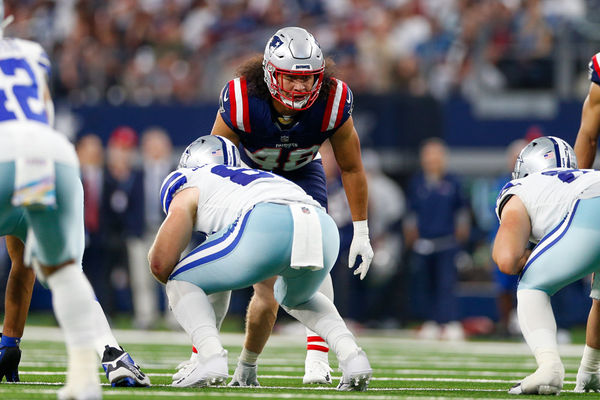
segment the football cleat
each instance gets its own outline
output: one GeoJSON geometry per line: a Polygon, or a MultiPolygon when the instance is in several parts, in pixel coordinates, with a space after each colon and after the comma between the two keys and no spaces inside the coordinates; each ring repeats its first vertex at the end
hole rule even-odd
{"type": "Polygon", "coordinates": [[[20,381],[18,372],[18,368],[21,356],[21,349],[17,346],[12,347],[0,346],[0,383],[5,376],[7,382],[18,382],[20,381]]]}
{"type": "Polygon", "coordinates": [[[577,374],[576,381],[576,385],[574,391],[579,393],[584,392],[600,392],[600,373],[592,373],[581,371],[581,367],[577,374]]]}
{"type": "Polygon", "coordinates": [[[336,389],[340,391],[365,391],[367,388],[372,376],[372,370],[366,355],[364,351],[359,348],[355,353],[350,355],[346,360],[340,360],[339,364],[342,371],[342,377],[336,389]]]}
{"type": "Polygon", "coordinates": [[[515,395],[528,394],[551,395],[558,395],[562,389],[564,378],[564,366],[560,363],[554,363],[552,364],[540,366],[534,373],[526,377],[519,383],[509,389],[508,393],[515,395]]]}
{"type": "Polygon", "coordinates": [[[196,357],[194,361],[186,363],[178,372],[180,378],[172,382],[172,386],[177,387],[195,387],[218,386],[224,384],[228,376],[227,351],[225,349],[220,353],[212,356],[203,361],[200,356],[196,357]]]}
{"type": "Polygon", "coordinates": [[[238,386],[243,387],[256,386],[260,386],[260,385],[257,379],[257,364],[252,365],[239,360],[231,381],[229,382],[228,386],[238,386]]]}
{"type": "Polygon", "coordinates": [[[305,364],[305,374],[303,378],[303,384],[332,384],[331,374],[332,370],[328,363],[318,359],[306,359],[305,364]]]}
{"type": "Polygon", "coordinates": [[[197,358],[199,357],[198,353],[192,352],[192,353],[189,359],[182,362],[176,367],[177,371],[172,377],[172,381],[177,381],[183,377],[185,372],[185,368],[189,365],[197,362],[197,358]]]}
{"type": "Polygon", "coordinates": [[[141,370],[128,353],[124,351],[122,347],[118,348],[107,346],[106,344],[101,363],[106,373],[106,377],[113,387],[145,387],[150,386],[150,380],[141,370]]]}

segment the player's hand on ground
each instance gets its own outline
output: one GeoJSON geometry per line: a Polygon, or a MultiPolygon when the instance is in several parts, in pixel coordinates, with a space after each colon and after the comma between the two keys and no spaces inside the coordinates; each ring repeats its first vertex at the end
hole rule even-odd
{"type": "Polygon", "coordinates": [[[593,373],[585,372],[580,370],[577,374],[576,381],[575,392],[600,392],[600,373],[593,373]]]}
{"type": "Polygon", "coordinates": [[[255,386],[260,386],[260,385],[257,379],[257,366],[255,363],[254,365],[246,363],[242,361],[238,361],[238,364],[234,373],[232,379],[227,386],[238,386],[242,387],[255,386]]]}
{"type": "Polygon", "coordinates": [[[371,246],[368,231],[367,220],[362,221],[356,221],[353,223],[354,227],[354,233],[349,252],[349,262],[348,264],[349,268],[353,268],[357,262],[358,258],[359,264],[354,271],[354,275],[360,275],[360,279],[363,280],[369,269],[374,253],[371,246]]]}
{"type": "Polygon", "coordinates": [[[18,372],[18,368],[21,356],[21,351],[18,346],[14,347],[10,347],[2,346],[0,349],[0,381],[1,383],[5,376],[7,382],[18,382],[20,381],[18,372]]]}

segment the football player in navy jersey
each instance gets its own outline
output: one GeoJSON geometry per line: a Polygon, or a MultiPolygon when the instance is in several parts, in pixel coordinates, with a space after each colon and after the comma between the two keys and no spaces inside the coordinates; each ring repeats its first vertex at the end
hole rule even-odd
{"type": "MultiPolygon", "coordinates": [[[[580,168],[592,168],[597,150],[598,138],[600,134],[600,52],[592,57],[589,66],[589,74],[590,84],[589,91],[582,108],[581,124],[577,136],[574,149],[580,168]]],[[[588,318],[586,333],[586,343],[578,373],[575,391],[579,392],[588,391],[600,391],[600,293],[592,291],[592,306],[588,318]],[[594,293],[598,298],[593,297],[594,293]]]]}
{"type": "MultiPolygon", "coordinates": [[[[251,59],[241,66],[237,77],[226,84],[221,93],[219,110],[211,134],[223,136],[240,146],[243,161],[253,168],[271,171],[296,183],[324,207],[327,207],[326,180],[319,152],[322,143],[329,138],[339,166],[354,225],[354,233],[349,256],[349,267],[359,264],[353,273],[363,279],[368,271],[373,254],[369,239],[367,220],[367,181],[361,159],[359,138],[352,119],[353,95],[346,83],[332,76],[332,62],[325,59],[318,43],[309,31],[296,27],[287,27],[277,31],[267,42],[263,56],[251,59]]],[[[254,285],[254,293],[248,309],[246,338],[238,366],[231,385],[255,384],[256,361],[266,342],[276,318],[278,306],[273,297],[273,280],[254,285]]],[[[329,348],[325,341],[307,329],[307,355],[303,383],[330,384],[331,380],[327,354],[329,348]]],[[[329,276],[319,290],[333,300],[333,287],[329,276]]]]}

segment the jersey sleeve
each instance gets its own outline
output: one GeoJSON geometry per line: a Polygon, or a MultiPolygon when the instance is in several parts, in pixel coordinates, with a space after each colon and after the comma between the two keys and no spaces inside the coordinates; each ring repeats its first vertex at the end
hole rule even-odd
{"type": "Polygon", "coordinates": [[[591,81],[599,85],[600,85],[600,53],[596,53],[592,58],[589,64],[589,77],[590,81],[591,81]]]}
{"type": "Polygon", "coordinates": [[[220,96],[220,106],[219,111],[224,122],[233,130],[237,132],[241,131],[246,132],[251,132],[249,111],[247,86],[245,78],[241,77],[232,80],[227,83],[222,90],[220,96]]]}
{"type": "Polygon", "coordinates": [[[185,170],[180,169],[170,173],[164,180],[161,186],[160,193],[161,202],[162,208],[165,214],[168,214],[168,211],[173,198],[183,187],[188,181],[188,179],[185,170]]]}
{"type": "Polygon", "coordinates": [[[518,195],[522,186],[520,182],[517,182],[513,180],[504,185],[500,191],[496,201],[496,205],[495,212],[496,210],[496,215],[499,221],[501,220],[501,215],[502,209],[508,200],[514,195],[518,195]]]}
{"type": "Polygon", "coordinates": [[[328,96],[327,103],[322,123],[321,130],[323,132],[337,129],[349,119],[353,110],[353,95],[348,85],[344,82],[333,77],[334,83],[328,96]]]}

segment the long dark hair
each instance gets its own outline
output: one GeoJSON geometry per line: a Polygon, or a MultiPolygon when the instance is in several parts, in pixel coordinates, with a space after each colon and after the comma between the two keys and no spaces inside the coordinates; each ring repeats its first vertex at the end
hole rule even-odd
{"type": "MultiPolygon", "coordinates": [[[[263,59],[263,55],[256,55],[245,62],[240,66],[236,72],[236,77],[244,77],[246,80],[248,92],[249,94],[265,100],[268,100],[272,97],[264,80],[264,73],[262,65],[263,59]]],[[[335,62],[330,58],[326,58],[323,81],[318,100],[326,99],[330,92],[333,86],[333,82],[332,78],[335,72],[335,62]]]]}

